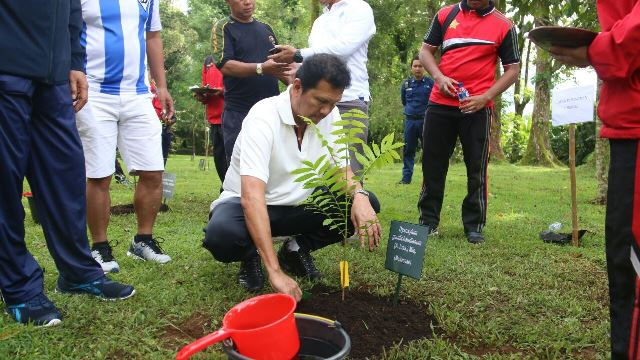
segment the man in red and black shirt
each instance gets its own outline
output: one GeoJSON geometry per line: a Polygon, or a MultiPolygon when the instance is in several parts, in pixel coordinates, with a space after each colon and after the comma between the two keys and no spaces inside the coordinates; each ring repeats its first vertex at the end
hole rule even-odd
{"type": "Polygon", "coordinates": [[[224,100],[223,93],[224,89],[222,73],[216,67],[211,56],[205,58],[202,70],[202,87],[207,87],[215,92],[208,93],[201,95],[196,95],[197,100],[206,105],[207,119],[210,125],[210,136],[212,140],[214,161],[221,183],[224,182],[224,178],[227,170],[227,164],[224,145],[221,119],[224,105],[224,100]]]}
{"type": "Polygon", "coordinates": [[[603,125],[600,136],[610,139],[610,161],[605,228],[607,268],[609,281],[612,359],[637,359],[640,355],[640,276],[640,160],[640,47],[640,0],[597,0],[598,17],[602,30],[589,47],[569,48],[552,47],[551,52],[554,57],[564,63],[581,67],[592,65],[603,82],[598,109],[603,125]]]}
{"type": "Polygon", "coordinates": [[[518,77],[520,61],[515,28],[509,19],[495,9],[492,0],[463,0],[459,3],[448,6],[438,11],[425,38],[420,54],[420,58],[424,66],[437,82],[431,93],[423,131],[423,187],[418,205],[420,213],[420,223],[429,226],[430,234],[436,234],[439,223],[449,159],[454,150],[457,138],[460,138],[467,170],[467,194],[462,205],[462,219],[466,236],[470,243],[480,243],[484,241],[482,233],[486,220],[487,198],[487,169],[489,149],[489,137],[492,115],[493,99],[513,84],[518,77]],[[496,80],[495,72],[498,56],[504,68],[504,74],[496,80]],[[460,101],[457,93],[464,89],[468,90],[469,96],[460,101]],[[440,64],[436,62],[434,54],[440,48],[442,54],[440,64]]]}

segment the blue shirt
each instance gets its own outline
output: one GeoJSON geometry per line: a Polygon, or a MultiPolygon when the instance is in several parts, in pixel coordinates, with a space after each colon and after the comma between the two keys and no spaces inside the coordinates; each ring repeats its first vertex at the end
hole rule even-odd
{"type": "Polygon", "coordinates": [[[404,81],[401,87],[401,99],[404,106],[404,114],[411,116],[424,116],[431,92],[434,84],[434,80],[425,76],[421,80],[417,80],[412,76],[404,81]]]}

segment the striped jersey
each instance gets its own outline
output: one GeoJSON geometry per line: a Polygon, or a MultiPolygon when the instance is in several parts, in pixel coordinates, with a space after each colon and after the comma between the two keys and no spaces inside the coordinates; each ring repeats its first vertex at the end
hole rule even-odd
{"type": "Polygon", "coordinates": [[[149,94],[149,85],[146,73],[147,66],[146,45],[146,31],[159,31],[161,27],[159,15],[159,0],[82,0],[83,29],[81,36],[81,43],[86,48],[85,69],[90,90],[113,95],[126,94],[149,94]]]}

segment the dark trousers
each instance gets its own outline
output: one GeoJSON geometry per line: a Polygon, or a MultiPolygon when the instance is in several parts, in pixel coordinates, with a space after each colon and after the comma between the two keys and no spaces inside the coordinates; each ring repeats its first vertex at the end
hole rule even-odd
{"type": "Polygon", "coordinates": [[[456,140],[460,139],[467,172],[467,194],[462,203],[462,220],[465,232],[481,232],[486,222],[487,198],[487,170],[489,150],[489,139],[492,110],[487,108],[472,114],[464,114],[456,107],[429,104],[427,108],[425,119],[423,135],[423,176],[424,182],[418,205],[420,213],[420,223],[435,226],[439,224],[449,160],[455,148],[456,140]]]}
{"type": "Polygon", "coordinates": [[[222,127],[223,133],[222,135],[224,143],[224,148],[226,156],[227,165],[229,164],[232,156],[234,145],[242,127],[242,123],[248,112],[241,112],[229,110],[225,108],[223,112],[222,119],[222,127]]]}
{"type": "MultiPolygon", "coordinates": [[[[336,104],[343,119],[344,120],[356,120],[366,125],[362,129],[362,133],[356,135],[356,137],[361,138],[366,144],[368,138],[369,120],[368,116],[369,112],[369,103],[360,99],[350,101],[340,102],[336,104]],[[366,114],[367,118],[351,117],[344,117],[343,115],[347,112],[354,109],[359,110],[366,114]]],[[[361,175],[363,167],[357,159],[353,151],[349,149],[350,157],[350,165],[355,175],[361,175]]],[[[361,144],[354,144],[353,145],[358,153],[363,154],[363,149],[361,144]]]]}
{"type": "Polygon", "coordinates": [[[416,119],[406,117],[404,124],[404,142],[403,159],[402,182],[406,183],[410,183],[412,179],[416,151],[418,144],[418,140],[422,140],[423,124],[424,124],[423,117],[416,119]]]}
{"type": "Polygon", "coordinates": [[[210,124],[210,136],[212,141],[213,149],[213,158],[217,173],[222,184],[223,183],[228,166],[225,152],[223,132],[221,124],[210,124]]]}
{"type": "Polygon", "coordinates": [[[168,158],[173,138],[173,134],[171,130],[171,125],[163,125],[161,136],[162,140],[162,151],[163,155],[164,165],[166,165],[168,158]]]}
{"type": "MultiPolygon", "coordinates": [[[[243,210],[240,203],[240,198],[232,198],[219,204],[214,208],[207,228],[203,246],[209,250],[216,260],[227,263],[246,260],[256,255],[256,248],[247,228],[243,210]]],[[[297,243],[303,250],[314,251],[332,244],[342,241],[342,237],[337,230],[329,230],[323,223],[325,217],[305,206],[270,206],[267,209],[270,222],[272,236],[296,236],[297,243]]],[[[370,192],[370,202],[376,212],[380,212],[380,205],[374,194],[370,192]]],[[[349,233],[355,231],[352,224],[349,220],[349,233]]]]}
{"type": "Polygon", "coordinates": [[[639,320],[639,314],[634,312],[634,302],[640,301],[640,281],[630,261],[630,250],[633,244],[637,252],[640,241],[640,179],[638,175],[640,164],[640,140],[610,140],[610,162],[605,229],[607,267],[609,283],[611,330],[611,337],[612,359],[637,359],[640,335],[639,320]]]}
{"type": "Polygon", "coordinates": [[[61,276],[73,282],[82,283],[104,276],[102,270],[90,254],[86,230],[86,183],[83,150],[76,127],[74,111],[72,107],[69,84],[59,85],[49,85],[14,76],[0,74],[0,282],[0,288],[6,304],[16,304],[26,301],[43,291],[43,271],[29,252],[25,244],[24,211],[21,200],[25,175],[29,182],[47,245],[61,276]]]}

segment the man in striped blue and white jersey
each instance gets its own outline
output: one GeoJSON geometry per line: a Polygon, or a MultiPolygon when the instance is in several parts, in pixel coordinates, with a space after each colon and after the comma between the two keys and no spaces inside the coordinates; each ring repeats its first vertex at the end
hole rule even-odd
{"type": "Polygon", "coordinates": [[[81,40],[86,49],[85,67],[89,86],[89,102],[75,117],[83,145],[87,177],[87,220],[93,243],[92,254],[106,272],[118,272],[119,268],[107,240],[107,230],[110,213],[110,198],[109,187],[114,170],[116,147],[119,149],[129,173],[137,174],[140,179],[134,195],[134,203],[137,219],[137,232],[126,255],[163,263],[172,260],[162,250],[153,236],[153,227],[161,203],[162,189],[162,175],[164,168],[161,146],[161,125],[152,105],[147,74],[147,61],[152,77],[156,81],[158,98],[162,106],[164,119],[171,119],[174,112],[172,99],[167,89],[164,67],[163,50],[160,33],[159,0],[82,0],[83,29],[81,40]]]}

